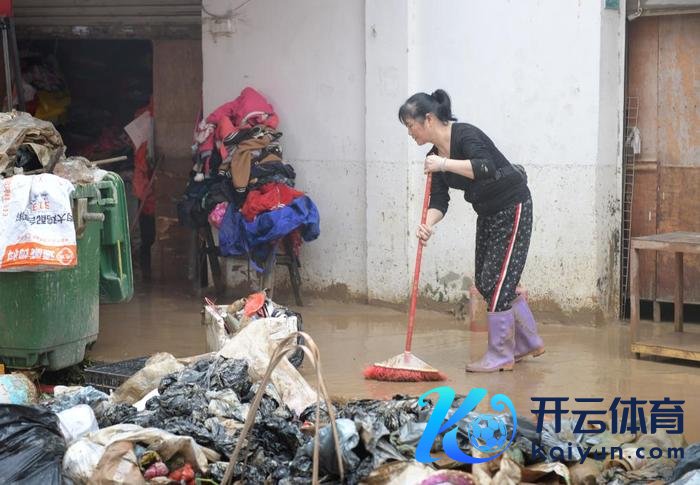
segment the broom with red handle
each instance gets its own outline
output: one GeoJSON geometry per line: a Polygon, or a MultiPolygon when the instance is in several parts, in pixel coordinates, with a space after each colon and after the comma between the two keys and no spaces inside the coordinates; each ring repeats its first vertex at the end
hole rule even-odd
{"type": "MultiPolygon", "coordinates": [[[[363,373],[366,379],[385,381],[419,382],[424,381],[441,381],[446,379],[445,375],[414,355],[411,351],[411,347],[415,324],[415,318],[423,245],[419,240],[417,250],[409,313],[409,317],[404,352],[389,359],[366,368],[363,373]]],[[[426,223],[430,194],[432,174],[428,172],[421,217],[421,225],[426,223]]]]}

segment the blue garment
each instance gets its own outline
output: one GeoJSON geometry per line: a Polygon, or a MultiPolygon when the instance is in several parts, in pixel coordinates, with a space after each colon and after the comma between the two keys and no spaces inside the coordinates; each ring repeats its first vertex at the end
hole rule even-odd
{"type": "Polygon", "coordinates": [[[255,264],[266,261],[273,247],[271,243],[282,238],[296,229],[300,227],[302,238],[306,241],[316,240],[320,233],[320,219],[317,207],[309,197],[303,195],[293,200],[290,205],[270,211],[258,214],[252,222],[247,222],[242,215],[235,207],[230,203],[221,224],[219,235],[219,249],[222,256],[237,256],[250,254],[257,271],[263,271],[255,264]]]}

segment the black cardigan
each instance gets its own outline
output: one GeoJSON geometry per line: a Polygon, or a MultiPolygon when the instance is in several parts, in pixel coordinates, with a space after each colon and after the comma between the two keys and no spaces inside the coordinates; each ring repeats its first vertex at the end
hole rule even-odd
{"type": "MultiPolygon", "coordinates": [[[[475,211],[480,215],[491,215],[505,208],[527,200],[530,194],[524,173],[514,168],[488,137],[478,127],[465,123],[453,123],[451,131],[450,160],[471,160],[475,176],[474,180],[451,172],[435,172],[432,179],[430,203],[429,207],[440,210],[444,215],[447,211],[450,199],[449,188],[463,190],[465,200],[473,205],[475,211]]],[[[437,148],[433,147],[429,154],[437,153],[437,148]]]]}

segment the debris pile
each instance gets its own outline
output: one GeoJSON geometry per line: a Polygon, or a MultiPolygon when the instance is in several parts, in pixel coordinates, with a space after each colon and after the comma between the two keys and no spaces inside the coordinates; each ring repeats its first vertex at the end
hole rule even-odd
{"type": "MultiPolygon", "coordinates": [[[[686,446],[682,436],[657,430],[656,434],[577,433],[575,421],[545,422],[540,430],[525,416],[517,416],[517,427],[511,415],[484,415],[472,411],[459,421],[455,435],[460,450],[471,457],[483,458],[494,452],[484,450],[482,423],[513,443],[492,460],[470,464],[453,460],[443,449],[443,433],[432,443],[431,456],[437,460],[429,464],[416,462],[416,450],[434,411],[432,402],[401,394],[387,400],[367,399],[333,403],[332,413],[325,404],[317,405],[318,395],[289,361],[282,359],[261,394],[261,401],[253,414],[252,409],[279,340],[274,336],[281,332],[288,338],[294,334],[287,327],[289,315],[262,295],[237,302],[228,308],[208,304],[217,325],[228,322],[232,327],[218,351],[191,359],[177,359],[166,353],[153,355],[143,367],[110,395],[90,387],[55,387],[53,396],[39,405],[0,404],[0,463],[4,475],[16,481],[37,479],[44,483],[60,483],[61,477],[71,484],[222,483],[246,423],[251,425],[232,473],[234,482],[301,484],[312,483],[315,439],[319,446],[317,464],[323,482],[357,484],[467,484],[564,483],[571,484],[694,483],[698,478],[700,443],[685,448],[685,456],[638,459],[636,449],[677,449],[686,446]],[[336,451],[330,419],[334,419],[339,445],[336,451]],[[623,453],[612,456],[611,450],[619,448],[623,453]]],[[[446,414],[447,420],[457,412],[466,397],[455,398],[446,414]]]]}

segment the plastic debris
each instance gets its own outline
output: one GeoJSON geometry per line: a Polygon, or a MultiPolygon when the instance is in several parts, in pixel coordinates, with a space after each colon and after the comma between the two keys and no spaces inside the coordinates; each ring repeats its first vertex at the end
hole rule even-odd
{"type": "MultiPolygon", "coordinates": [[[[64,474],[77,484],[84,483],[91,468],[94,472],[90,483],[123,483],[108,474],[121,466],[134,483],[166,483],[172,479],[186,484],[222,482],[229,463],[220,460],[230,455],[235,447],[260,384],[256,383],[269,360],[274,318],[260,318],[247,323],[219,354],[208,355],[160,379],[157,389],[141,399],[138,408],[129,404],[104,402],[86,389],[68,390],[56,405],[78,399],[104,404],[99,424],[121,423],[101,430],[75,442],[66,454],[64,474]],[[81,460],[75,453],[82,450],[86,456],[81,460]]],[[[415,450],[432,412],[432,405],[419,406],[417,398],[398,395],[388,400],[358,400],[333,404],[346,483],[396,484],[413,483],[424,485],[489,483],[493,485],[564,482],[573,484],[611,483],[619,485],[656,480],[668,482],[676,472],[679,484],[693,483],[692,464],[674,471],[676,460],[664,459],[637,463],[630,460],[637,447],[679,447],[681,438],[664,433],[637,436],[575,433],[573,422],[563,419],[561,431],[555,433],[553,423],[546,423],[539,434],[533,421],[518,417],[518,431],[510,448],[500,457],[488,463],[468,465],[444,457],[429,466],[415,462],[415,450]],[[569,443],[597,448],[621,445],[627,452],[622,458],[576,463],[581,458],[574,455],[569,462],[552,461],[551,454],[531,455],[534,444],[547,451],[557,446],[571,450],[569,443]]],[[[303,408],[292,384],[298,378],[308,385],[288,361],[279,363],[288,367],[279,381],[267,384],[238,463],[233,468],[233,482],[297,484],[309,483],[312,477],[316,403],[303,408]]],[[[320,404],[319,464],[325,482],[338,482],[339,473],[326,404],[320,404]]],[[[476,456],[483,456],[471,446],[469,425],[479,414],[473,412],[460,421],[457,431],[458,445],[463,452],[476,456]]],[[[461,404],[463,397],[457,397],[447,415],[451,416],[461,404]]],[[[512,429],[512,418],[501,414],[509,434],[512,429]]]]}
{"type": "Polygon", "coordinates": [[[149,466],[144,473],[144,477],[147,481],[157,477],[168,476],[169,472],[168,467],[162,462],[156,462],[149,466]]]}
{"type": "Polygon", "coordinates": [[[145,485],[146,482],[140,470],[134,450],[134,443],[127,441],[118,441],[107,446],[90,479],[90,484],[99,485],[145,485]]]}
{"type": "MultiPolygon", "coordinates": [[[[217,355],[231,359],[240,359],[249,363],[251,377],[256,381],[262,380],[276,346],[274,334],[281,331],[285,337],[289,335],[287,327],[288,323],[287,318],[264,318],[252,322],[230,339],[217,355]]],[[[271,381],[288,407],[298,414],[316,401],[316,393],[289,361],[283,359],[271,375],[271,381]]]]}
{"type": "MultiPolygon", "coordinates": [[[[344,466],[348,470],[355,470],[361,462],[360,458],[352,451],[358,444],[360,440],[355,424],[352,420],[346,419],[335,419],[344,466]]],[[[322,472],[334,475],[339,475],[338,463],[336,458],[333,438],[330,424],[319,430],[320,464],[320,468],[322,472]]],[[[309,457],[313,457],[314,440],[311,440],[299,451],[309,457]]]]}
{"type": "Polygon", "coordinates": [[[11,404],[26,405],[36,402],[37,398],[37,392],[33,382],[22,373],[14,373],[7,375],[0,375],[0,404],[11,404]]]}
{"type": "Polygon", "coordinates": [[[60,429],[68,445],[71,444],[87,434],[98,431],[98,424],[93,411],[91,407],[85,404],[81,404],[72,408],[62,411],[58,415],[60,429]]]}
{"type": "Polygon", "coordinates": [[[128,422],[136,416],[138,410],[134,406],[124,403],[118,403],[106,408],[98,420],[99,427],[102,428],[108,427],[113,425],[128,422]]]}
{"type": "Polygon", "coordinates": [[[700,469],[697,469],[690,471],[674,482],[670,485],[694,485],[700,483],[700,469]]]}
{"type": "Polygon", "coordinates": [[[685,449],[685,455],[678,463],[674,469],[671,478],[672,482],[679,480],[692,470],[700,470],[700,442],[692,444],[685,449]]]}
{"type": "MultiPolygon", "coordinates": [[[[220,455],[212,450],[199,445],[191,436],[178,436],[156,428],[142,428],[136,425],[122,424],[103,429],[91,435],[90,439],[95,443],[107,447],[119,442],[127,442],[145,445],[148,451],[155,451],[165,463],[170,463],[174,458],[179,457],[186,463],[190,463],[196,471],[206,471],[208,462],[220,460],[220,455]]],[[[139,451],[137,445],[134,451],[135,463],[138,468],[139,462],[139,456],[143,456],[147,450],[139,451]]]]}
{"type": "MultiPolygon", "coordinates": [[[[278,304],[267,298],[265,292],[259,292],[238,300],[227,306],[216,305],[208,299],[205,300],[203,323],[205,327],[207,347],[207,351],[220,351],[232,338],[253,321],[273,319],[267,324],[271,331],[269,338],[275,343],[286,338],[294,332],[303,330],[302,315],[278,304]]],[[[299,367],[303,363],[304,355],[302,349],[298,349],[286,357],[294,367],[299,367]]],[[[299,337],[298,343],[303,343],[303,339],[299,337]]]]}
{"type": "Polygon", "coordinates": [[[97,444],[86,438],[82,438],[70,446],[67,450],[63,458],[63,474],[76,485],[87,485],[89,482],[104,452],[104,446],[97,444]]]}
{"type": "Polygon", "coordinates": [[[68,180],[75,185],[82,184],[89,184],[99,182],[105,176],[107,172],[94,166],[89,160],[83,157],[76,156],[74,157],[68,157],[67,159],[60,161],[54,166],[53,173],[58,176],[68,180]]]}
{"type": "Polygon", "coordinates": [[[154,389],[158,388],[160,382],[163,377],[183,369],[184,365],[180,363],[170,353],[157,353],[147,360],[144,367],[132,376],[120,386],[116,390],[112,396],[112,402],[133,404],[137,402],[154,389]]]}
{"type": "Polygon", "coordinates": [[[98,419],[109,405],[109,397],[104,393],[90,386],[82,387],[67,388],[61,389],[61,386],[56,386],[54,398],[42,404],[54,412],[58,413],[82,404],[86,404],[90,406],[98,419]]]}
{"type": "Polygon", "coordinates": [[[189,485],[194,484],[195,474],[190,464],[186,464],[181,468],[172,472],[168,477],[172,480],[189,485]]]}
{"type": "Polygon", "coordinates": [[[0,404],[0,467],[3,483],[40,483],[44,485],[61,484],[62,462],[66,447],[65,441],[59,427],[58,417],[53,413],[45,409],[11,404],[0,404]]]}

